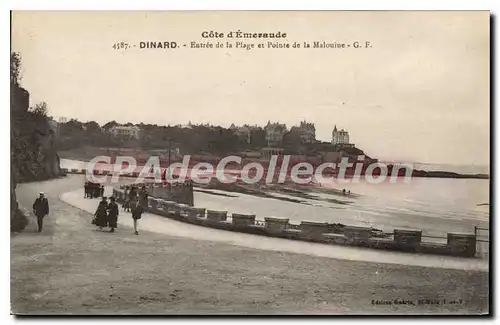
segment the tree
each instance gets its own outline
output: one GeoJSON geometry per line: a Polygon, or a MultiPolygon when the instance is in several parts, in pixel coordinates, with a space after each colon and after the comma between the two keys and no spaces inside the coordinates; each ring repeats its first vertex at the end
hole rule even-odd
{"type": "Polygon", "coordinates": [[[98,123],[94,121],[89,121],[83,124],[85,126],[86,130],[88,133],[92,133],[96,132],[100,133],[101,129],[98,123]]]}
{"type": "Polygon", "coordinates": [[[45,102],[41,102],[37,104],[36,104],[34,108],[30,108],[30,112],[38,116],[42,116],[47,117],[48,111],[47,103],[45,102]]]}
{"type": "Polygon", "coordinates": [[[83,123],[77,120],[72,118],[66,123],[65,123],[69,130],[74,131],[78,130],[79,131],[83,130],[83,123]]]}
{"type": "Polygon", "coordinates": [[[83,124],[83,127],[85,131],[85,142],[89,144],[98,146],[105,143],[106,139],[103,136],[102,131],[98,123],[94,121],[88,121],[83,124]]]}
{"type": "Polygon", "coordinates": [[[14,85],[18,86],[21,78],[20,76],[21,62],[21,58],[20,54],[16,52],[12,52],[11,54],[10,71],[10,81],[12,85],[14,85]]]}
{"type": "Polygon", "coordinates": [[[299,132],[294,131],[290,131],[286,133],[285,133],[283,137],[283,144],[285,145],[294,146],[298,146],[302,144],[302,140],[299,132]]]}
{"type": "Polygon", "coordinates": [[[112,121],[111,121],[103,125],[103,129],[107,131],[108,130],[115,126],[116,126],[120,125],[114,120],[112,121]]]}
{"type": "Polygon", "coordinates": [[[257,148],[259,148],[267,146],[267,142],[265,138],[266,136],[266,131],[261,128],[252,128],[251,131],[251,143],[252,147],[257,148]]]}

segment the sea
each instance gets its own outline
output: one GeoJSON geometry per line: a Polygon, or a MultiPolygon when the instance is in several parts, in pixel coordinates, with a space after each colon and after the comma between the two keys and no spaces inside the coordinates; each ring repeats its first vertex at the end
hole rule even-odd
{"type": "MultiPolygon", "coordinates": [[[[301,199],[305,203],[297,203],[236,193],[226,193],[234,197],[218,196],[196,192],[195,201],[197,205],[234,212],[256,214],[258,220],[266,216],[273,216],[289,218],[290,222],[298,224],[302,221],[316,221],[377,228],[391,233],[394,229],[415,230],[422,230],[423,241],[445,243],[447,233],[477,234],[479,254],[489,255],[490,195],[490,179],[412,178],[408,183],[403,182],[371,184],[361,180],[357,183],[337,183],[332,181],[321,184],[322,187],[350,191],[353,195],[349,196],[319,193],[315,194],[319,200],[311,199],[301,199]],[[342,203],[335,203],[339,199],[342,203]]],[[[470,166],[423,164],[415,164],[414,169],[444,171],[468,174],[489,174],[489,166],[470,166]]],[[[297,198],[280,194],[281,197],[297,198]]]]}

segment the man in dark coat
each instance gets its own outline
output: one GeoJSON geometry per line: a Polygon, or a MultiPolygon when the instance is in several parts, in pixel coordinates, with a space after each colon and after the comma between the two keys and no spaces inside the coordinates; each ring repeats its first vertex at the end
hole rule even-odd
{"type": "Polygon", "coordinates": [[[100,185],[97,183],[93,183],[92,196],[92,198],[96,198],[100,197],[100,185]]]}
{"type": "Polygon", "coordinates": [[[146,192],[146,190],[145,186],[142,186],[138,191],[138,195],[140,199],[141,200],[142,200],[146,192]]]}
{"type": "Polygon", "coordinates": [[[108,204],[106,200],[106,197],[102,197],[102,200],[100,201],[94,216],[95,216],[93,223],[94,224],[101,230],[105,227],[107,226],[107,214],[108,204]]]}
{"type": "Polygon", "coordinates": [[[84,198],[87,198],[89,195],[89,182],[87,182],[89,181],[85,182],[84,187],[84,198]]]}
{"type": "Polygon", "coordinates": [[[142,188],[138,191],[139,201],[141,205],[142,205],[144,209],[148,206],[148,193],[146,187],[147,186],[142,186],[142,188]]]}
{"type": "Polygon", "coordinates": [[[144,210],[138,199],[137,199],[133,205],[132,208],[132,215],[134,227],[135,235],[138,235],[138,220],[141,219],[144,210]]]}
{"type": "Polygon", "coordinates": [[[124,195],[125,199],[124,200],[123,207],[125,211],[129,211],[130,210],[129,201],[130,201],[129,194],[129,186],[126,186],[124,191],[124,195]]]}
{"type": "Polygon", "coordinates": [[[130,190],[129,193],[129,198],[132,199],[136,197],[138,193],[137,191],[137,187],[134,185],[132,185],[130,190]]]}
{"type": "Polygon", "coordinates": [[[96,197],[95,194],[96,188],[96,184],[92,182],[90,182],[89,185],[89,190],[90,198],[92,199],[96,197]]]}
{"type": "Polygon", "coordinates": [[[114,229],[117,228],[117,221],[119,213],[119,208],[115,201],[115,197],[110,197],[110,202],[108,206],[108,225],[111,229],[110,228],[110,232],[114,232],[114,229]]]}
{"type": "Polygon", "coordinates": [[[131,211],[137,197],[137,189],[135,185],[132,185],[128,193],[127,209],[129,211],[131,211]]]}
{"type": "Polygon", "coordinates": [[[40,192],[38,197],[35,201],[33,205],[33,213],[37,216],[38,232],[41,232],[43,227],[43,218],[47,215],[49,214],[49,207],[48,200],[44,197],[44,193],[40,192]]]}

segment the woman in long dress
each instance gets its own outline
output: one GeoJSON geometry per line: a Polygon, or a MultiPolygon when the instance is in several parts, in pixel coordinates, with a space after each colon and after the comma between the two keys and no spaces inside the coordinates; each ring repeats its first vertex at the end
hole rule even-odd
{"type": "Polygon", "coordinates": [[[105,197],[104,196],[100,202],[94,215],[95,216],[94,221],[93,223],[101,230],[105,227],[107,226],[107,214],[108,204],[105,197]]]}
{"type": "Polygon", "coordinates": [[[117,228],[117,221],[119,213],[119,209],[114,197],[110,197],[110,202],[108,206],[108,225],[111,229],[110,228],[110,232],[114,232],[114,229],[117,228]]]}

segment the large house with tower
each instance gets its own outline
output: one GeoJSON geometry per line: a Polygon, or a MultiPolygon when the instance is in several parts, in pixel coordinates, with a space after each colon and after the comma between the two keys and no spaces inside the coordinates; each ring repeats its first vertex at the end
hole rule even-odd
{"type": "Polygon", "coordinates": [[[349,143],[349,133],[343,129],[339,130],[337,128],[335,124],[332,134],[332,139],[331,143],[339,147],[354,147],[354,144],[349,143]]]}

